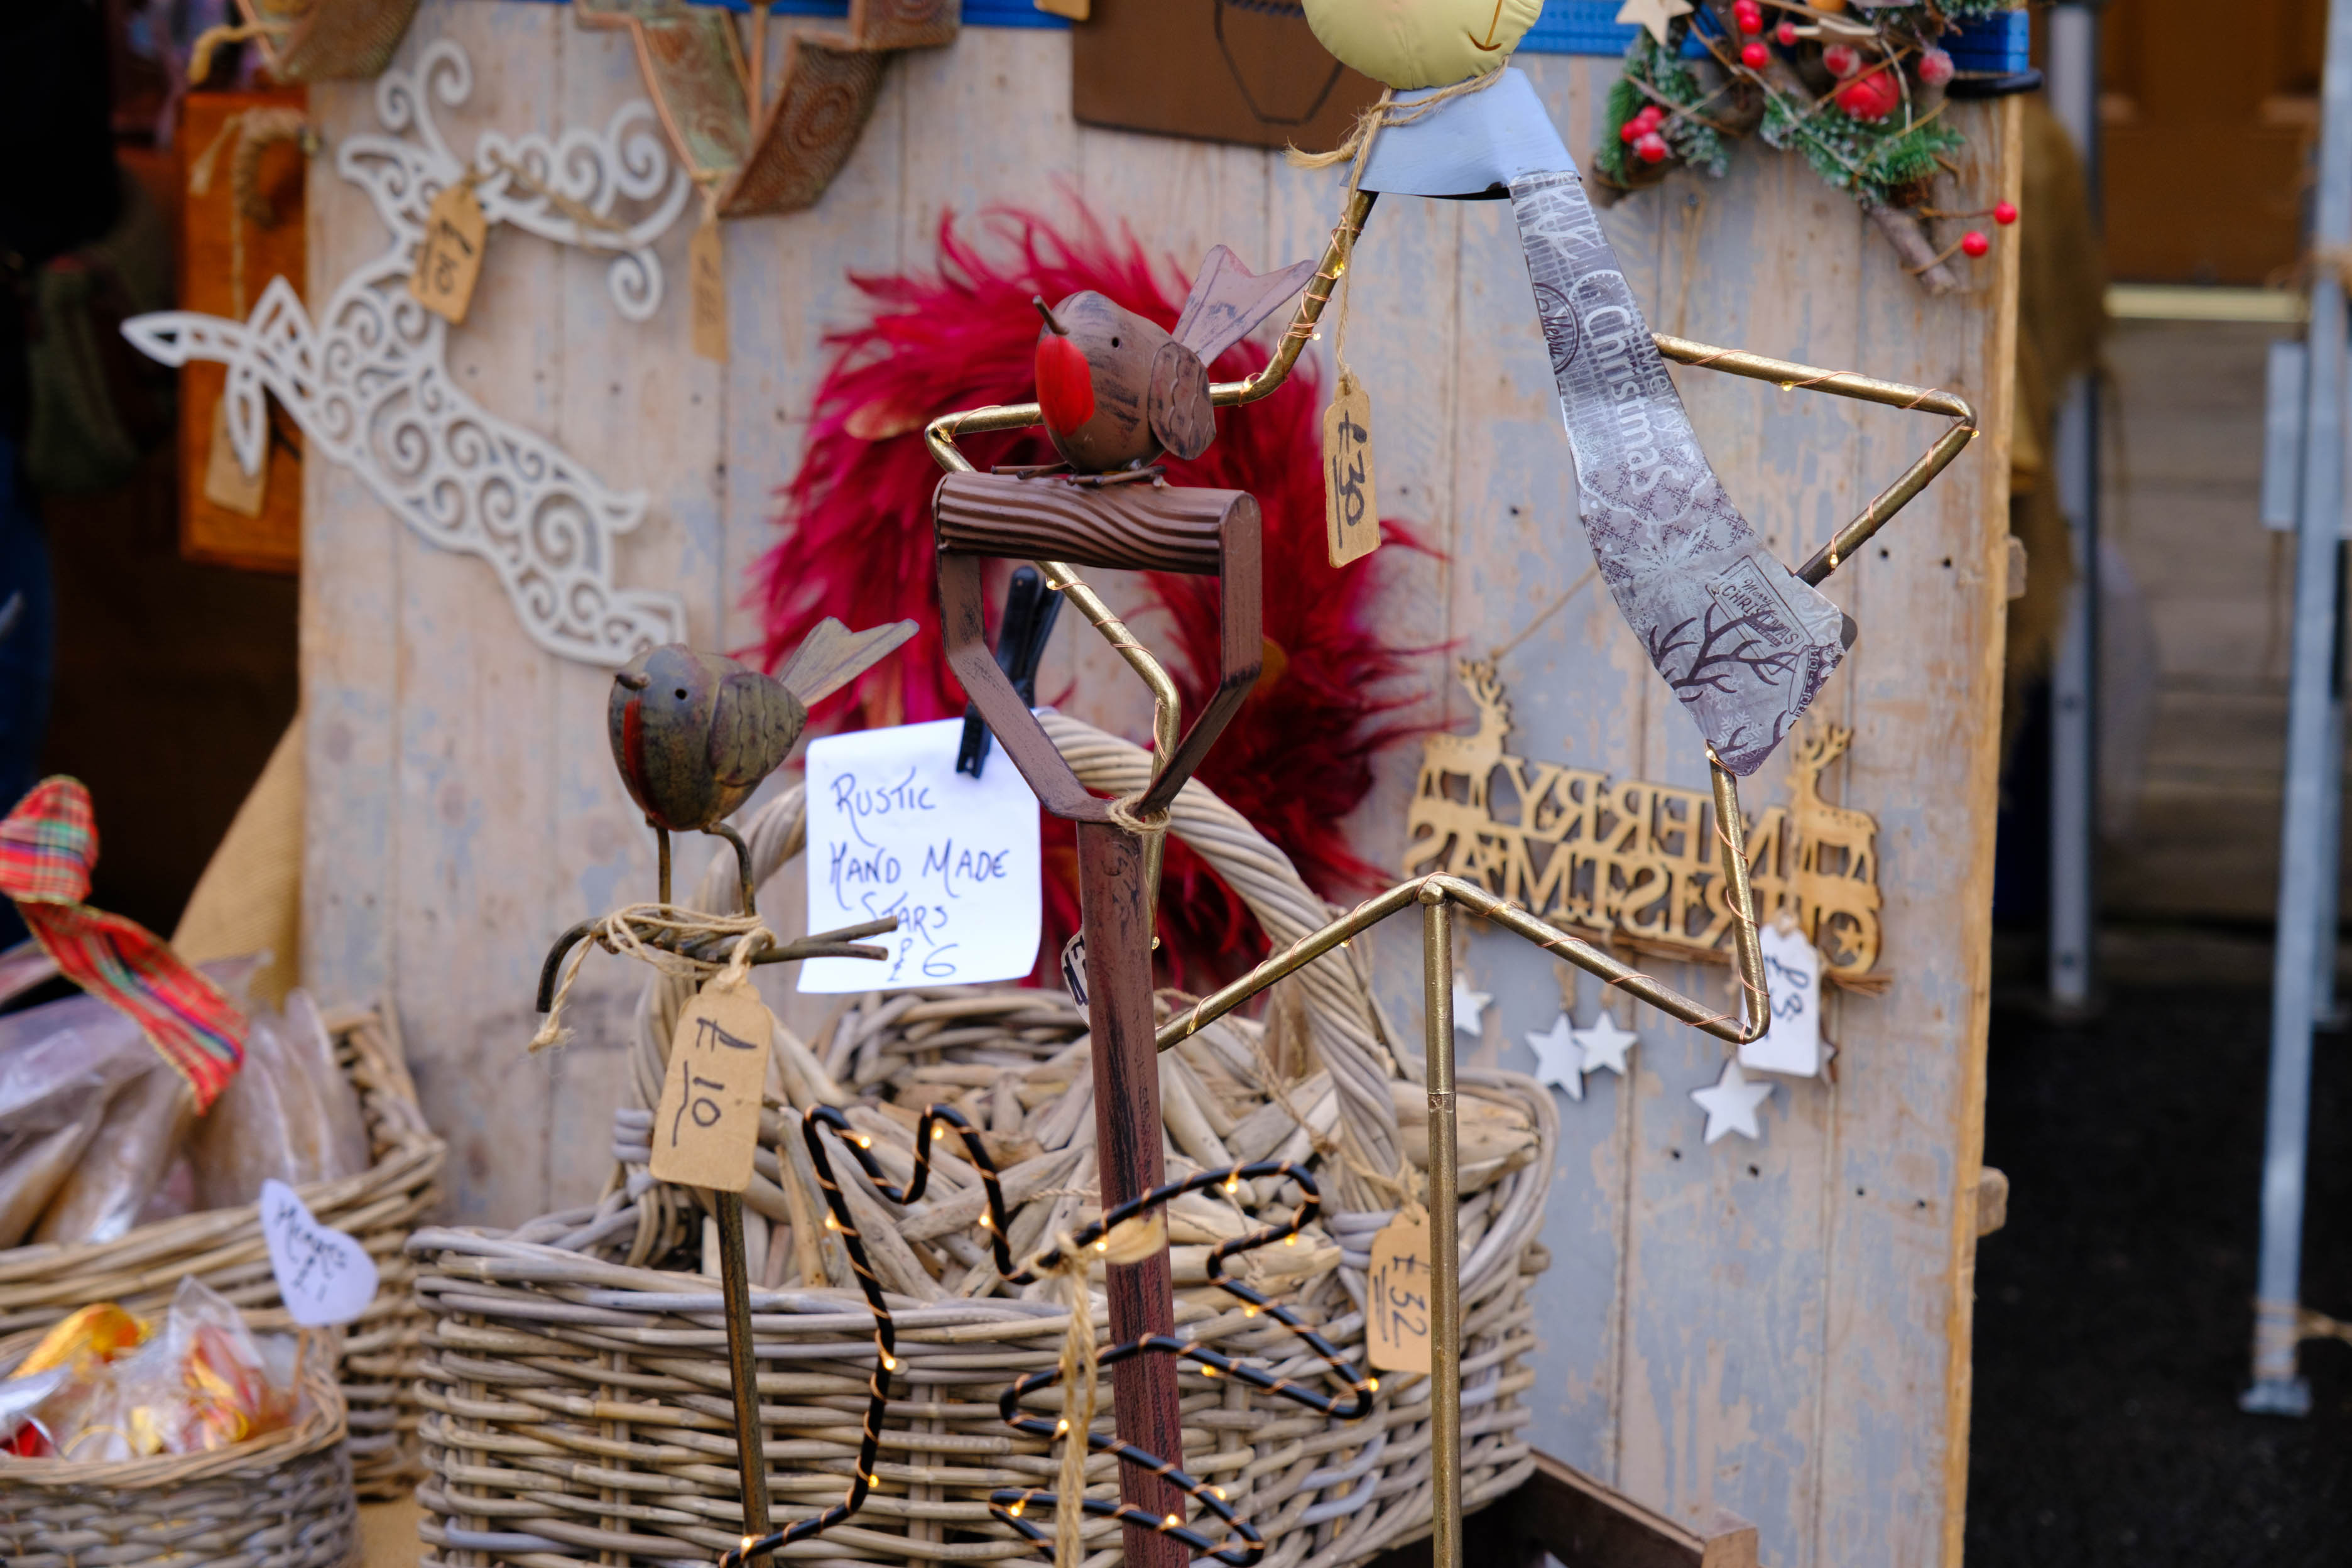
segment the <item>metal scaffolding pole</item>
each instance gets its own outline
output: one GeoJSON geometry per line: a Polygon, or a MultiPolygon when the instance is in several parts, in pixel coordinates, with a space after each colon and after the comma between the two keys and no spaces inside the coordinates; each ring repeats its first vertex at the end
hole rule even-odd
{"type": "MultiPolygon", "coordinates": [[[[2330,826],[2341,778],[2335,703],[2343,497],[2346,300],[2341,280],[2332,267],[2313,268],[2305,398],[2304,464],[2298,517],[2289,722],[2252,1381],[2241,1404],[2249,1412],[2306,1415],[2311,1396],[2296,1368],[2312,1047],[2321,943],[2333,946],[2333,931],[2320,930],[2337,868],[2320,855],[2335,839],[2330,826]]],[[[2352,243],[2352,4],[2336,0],[2330,9],[2313,249],[2322,251],[2352,243]]]]}
{"type": "MultiPolygon", "coordinates": [[[[2075,568],[2052,674],[2048,988],[2053,1004],[2063,1013],[2088,1007],[2095,982],[2097,710],[2099,415],[2095,377],[2077,377],[2060,413],[2054,441],[2054,473],[2069,530],[2075,568]]],[[[2046,74],[2053,108],[2080,151],[2096,218],[2098,175],[2098,5],[2061,5],[2050,13],[2046,74]]]]}

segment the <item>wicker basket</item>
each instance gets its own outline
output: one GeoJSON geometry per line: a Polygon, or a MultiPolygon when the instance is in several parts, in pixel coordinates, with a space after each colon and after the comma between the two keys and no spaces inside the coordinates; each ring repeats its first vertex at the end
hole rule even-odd
{"type": "MultiPolygon", "coordinates": [[[[706,1562],[741,1538],[723,1318],[716,1279],[642,1266],[695,1249],[703,1231],[694,1195],[651,1182],[635,1133],[659,1088],[662,1050],[690,985],[656,979],[640,1009],[635,1081],[641,1102],[615,1118],[620,1174],[602,1201],[508,1232],[420,1230],[418,1295],[433,1313],[419,1378],[429,1479],[419,1489],[429,1564],[706,1562]]],[[[992,1521],[985,1500],[993,1487],[1053,1485],[1055,1456],[1003,1424],[996,1400],[1014,1376],[1055,1364],[1066,1313],[1049,1300],[902,1298],[893,1305],[900,1362],[874,1493],[857,1516],[786,1557],[925,1565],[950,1562],[1040,1561],[1042,1551],[992,1521]]],[[[1269,1542],[1265,1568],[1344,1568],[1427,1531],[1432,1505],[1427,1379],[1385,1379],[1372,1415],[1345,1425],[1188,1368],[1181,1373],[1186,1468],[1223,1488],[1269,1542]]],[[[1509,1101],[1535,1130],[1528,1159],[1496,1172],[1464,1206],[1465,1497],[1472,1508],[1510,1490],[1532,1469],[1520,1394],[1532,1384],[1529,1283],[1547,1259],[1537,1241],[1558,1128],[1549,1096],[1523,1077],[1464,1070],[1464,1092],[1509,1101]]],[[[855,1458],[871,1349],[866,1314],[854,1291],[761,1289],[753,1299],[772,1494],[781,1521],[837,1501],[855,1458]]],[[[899,1063],[995,1033],[1007,1048],[1050,1053],[1084,1032],[1084,1019],[1057,994],[965,989],[866,998],[846,1013],[822,1053],[837,1076],[868,1083],[899,1063]]],[[[1415,1065],[1391,1056],[1351,954],[1303,972],[1307,1024],[1318,1067],[1332,1073],[1347,1134],[1361,1160],[1397,1168],[1394,1079],[1415,1065]]],[[[1277,851],[1200,785],[1185,787],[1171,827],[1249,903],[1276,945],[1330,918],[1277,851]]],[[[1385,1212],[1351,1211],[1348,1172],[1323,1171],[1328,1227],[1343,1252],[1320,1330],[1348,1354],[1360,1353],[1362,1268],[1385,1212]]],[[[1180,1333],[1310,1376],[1317,1364],[1283,1331],[1179,1291],[1180,1333]]],[[[1139,789],[1149,760],[1138,748],[1063,718],[1050,730],[1082,780],[1106,795],[1139,789]]],[[[802,849],[805,820],[794,790],[745,825],[761,880],[802,849]]],[[[788,1221],[790,1195],[763,1175],[744,1198],[751,1215],[788,1221]]],[[[1085,1529],[1090,1568],[1117,1559],[1118,1526],[1095,1519],[1085,1529]]],[[[1098,1496],[1116,1488],[1114,1460],[1097,1455],[1087,1472],[1098,1496]]],[[[705,908],[726,897],[721,867],[703,885],[705,908]]]]}
{"type": "MultiPolygon", "coordinates": [[[[96,1464],[58,1460],[0,1461],[0,1561],[17,1568],[344,1568],[358,1562],[359,1535],[343,1398],[334,1378],[332,1334],[305,1333],[304,1415],[297,1426],[213,1453],[96,1464]]],[[[0,1365],[14,1364],[37,1338],[26,1333],[0,1347],[0,1365]]]]}
{"type": "MultiPolygon", "coordinates": [[[[343,1338],[340,1424],[348,1421],[350,1458],[361,1496],[399,1497],[422,1472],[415,1431],[419,1417],[409,1373],[425,1320],[411,1290],[415,1268],[402,1248],[413,1226],[435,1204],[446,1145],[427,1129],[397,1038],[374,1013],[352,1010],[327,1018],[339,1059],[361,1097],[375,1163],[364,1173],[297,1189],[317,1218],[360,1239],[382,1271],[378,1292],[343,1338]]],[[[195,1214],[135,1229],[111,1242],[74,1247],[46,1245],[0,1251],[0,1335],[49,1324],[84,1305],[111,1300],[137,1310],[163,1308],[184,1276],[193,1274],[243,1310],[257,1331],[281,1331],[293,1326],[279,1302],[255,1205],[195,1214]]]]}

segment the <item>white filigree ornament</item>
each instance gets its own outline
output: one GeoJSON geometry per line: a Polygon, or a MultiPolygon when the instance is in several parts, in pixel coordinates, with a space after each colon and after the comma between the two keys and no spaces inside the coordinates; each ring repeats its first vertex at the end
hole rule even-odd
{"type": "Polygon", "coordinates": [[[316,327],[285,279],[272,279],[247,322],[185,311],[155,312],[125,321],[124,334],[146,354],[173,367],[202,360],[226,364],[227,423],[236,458],[249,474],[259,471],[267,431],[265,395],[275,396],[308,436],[308,452],[349,467],[385,505],[435,545],[482,557],[497,571],[527,635],[549,652],[597,666],[620,666],[644,649],[685,637],[684,602],[675,594],[617,587],[613,581],[614,540],[643,521],[646,495],[615,491],[549,440],[490,415],[458,389],[446,368],[447,323],[413,299],[408,285],[429,209],[439,192],[470,176],[485,217],[564,245],[614,253],[606,285],[623,317],[643,322],[660,306],[663,272],[651,247],[688,205],[692,181],[671,160],[651,106],[640,99],[620,108],[601,132],[572,127],[556,136],[482,134],[468,163],[452,153],[433,118],[432,100],[454,108],[470,94],[471,67],[458,45],[445,38],[427,47],[414,72],[388,71],[376,83],[377,115],[391,135],[352,135],[338,149],[337,172],[366,190],[393,237],[386,251],[342,281],[316,327]],[[643,210],[632,222],[614,216],[622,201],[643,210]]]}

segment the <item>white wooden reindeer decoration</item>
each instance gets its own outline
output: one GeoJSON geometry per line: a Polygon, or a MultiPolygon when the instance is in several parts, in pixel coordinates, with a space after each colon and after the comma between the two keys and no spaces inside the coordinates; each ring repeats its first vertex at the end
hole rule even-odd
{"type": "Polygon", "coordinates": [[[122,330],[144,353],[173,366],[201,360],[226,364],[227,424],[236,458],[247,473],[258,472],[267,432],[265,395],[275,396],[307,434],[310,452],[350,467],[382,501],[434,544],[481,556],[496,570],[529,637],[550,652],[593,665],[619,666],[643,649],[685,637],[684,606],[677,595],[614,585],[612,541],[643,520],[646,496],[615,491],[547,439],[500,419],[467,397],[446,372],[446,323],[412,299],[407,285],[434,196],[468,178],[489,225],[509,224],[553,242],[614,253],[606,285],[624,318],[645,321],[660,305],[663,273],[651,247],[688,205],[692,183],[671,161],[650,105],[637,100],[618,110],[601,134],[580,128],[513,139],[486,132],[466,162],[453,154],[433,120],[432,99],[454,107],[470,95],[471,68],[457,43],[441,39],[426,48],[415,72],[387,71],[376,83],[377,115],[391,134],[350,136],[337,151],[337,172],[366,189],[392,237],[386,251],[343,280],[316,326],[284,278],[272,279],[247,322],[179,310],[135,317],[122,330]],[[611,216],[621,200],[651,206],[625,224],[611,216]]]}

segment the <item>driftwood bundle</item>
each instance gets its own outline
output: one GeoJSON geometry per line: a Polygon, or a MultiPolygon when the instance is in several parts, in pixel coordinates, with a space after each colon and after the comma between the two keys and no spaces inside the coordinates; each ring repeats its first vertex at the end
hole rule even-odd
{"type": "MultiPolygon", "coordinates": [[[[824,1233],[817,1187],[786,1121],[814,1104],[843,1106],[895,1183],[911,1174],[918,1118],[929,1104],[950,1105],[984,1131],[1016,1217],[1007,1240],[1020,1259],[1100,1215],[1092,1081],[1085,1017],[1059,993],[958,989],[863,997],[840,1017],[823,1057],[781,1028],[775,1050],[781,1090],[771,1109],[754,1194],[747,1195],[752,1278],[768,1288],[851,1283],[837,1242],[824,1233]]],[[[1339,1098],[1328,1070],[1286,1070],[1265,1042],[1284,1028],[1229,1016],[1160,1058],[1167,1179],[1260,1160],[1286,1160],[1320,1167],[1339,1148],[1339,1098]]],[[[961,1158],[939,1155],[933,1194],[909,1209],[890,1204],[853,1171],[852,1199],[887,1287],[917,1300],[1011,1295],[986,1254],[978,1174],[961,1158]]],[[[1475,1247],[1491,1215],[1486,1190],[1535,1155],[1536,1122],[1516,1096],[1490,1089],[1465,1094],[1461,1110],[1465,1246],[1475,1247]]],[[[1213,1246],[1287,1216],[1296,1196],[1244,1182],[1229,1196],[1186,1195],[1168,1210],[1179,1293],[1206,1285],[1205,1258],[1213,1246]]],[[[1339,1304],[1341,1279],[1342,1245],[1321,1224],[1310,1223],[1297,1244],[1240,1259],[1247,1281],[1272,1291],[1316,1283],[1307,1299],[1339,1304]]],[[[1397,1079],[1391,1092],[1413,1184],[1426,1176],[1426,1134],[1420,1088],[1397,1079]]],[[[622,1112],[614,1153],[629,1165],[649,1161],[650,1111],[622,1112]]],[[[1049,1300],[1048,1288],[1032,1284],[1022,1295],[1049,1300]]],[[[707,1249],[703,1268],[716,1270],[715,1249],[707,1249]]],[[[1202,1289],[1203,1306],[1223,1299],[1202,1289]]]]}

